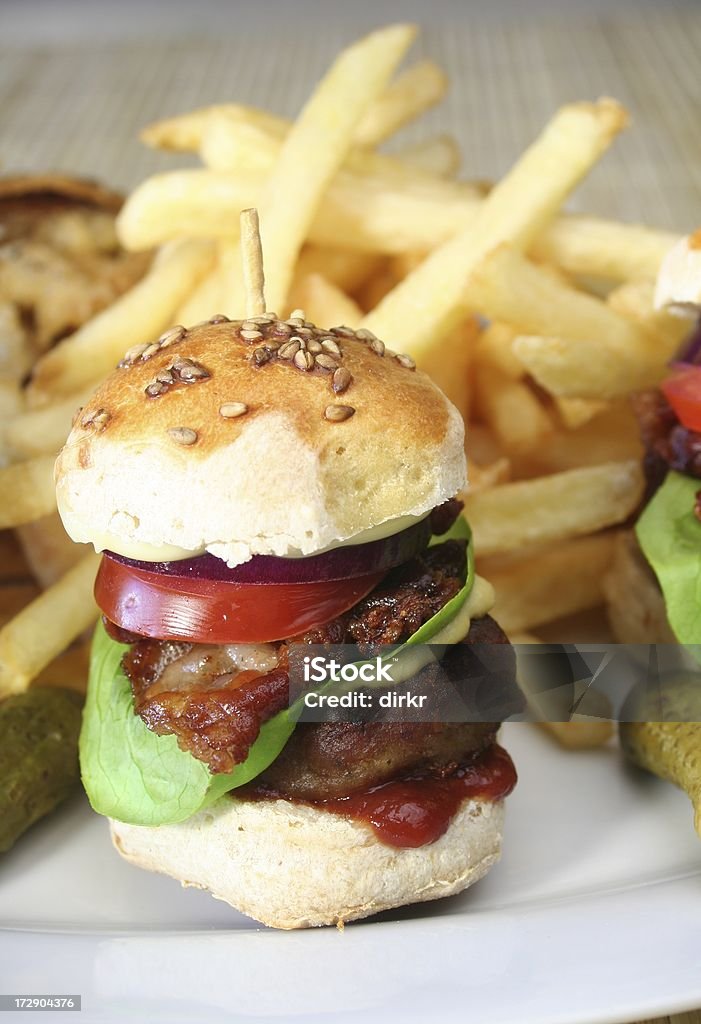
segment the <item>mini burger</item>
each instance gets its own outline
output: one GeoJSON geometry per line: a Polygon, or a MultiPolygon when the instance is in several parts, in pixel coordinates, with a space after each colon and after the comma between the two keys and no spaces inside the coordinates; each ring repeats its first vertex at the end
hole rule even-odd
{"type": "Polygon", "coordinates": [[[484,875],[499,856],[504,798],[516,783],[513,765],[496,743],[497,722],[299,722],[289,696],[289,652],[293,644],[407,645],[413,639],[445,645],[508,642],[488,613],[494,597],[490,585],[475,575],[469,533],[455,498],[466,482],[463,423],[457,411],[409,357],[394,353],[367,330],[318,329],[298,311],[285,321],[267,314],[236,322],[222,315],[189,330],[175,326],[152,344],[133,347],[80,413],[56,466],[58,505],[68,534],[104,553],[94,592],[103,617],[95,635],[81,744],[82,777],[93,808],[110,819],[115,847],[128,861],[206,889],[262,923],[281,928],[326,925],[460,892],[484,875]]]}

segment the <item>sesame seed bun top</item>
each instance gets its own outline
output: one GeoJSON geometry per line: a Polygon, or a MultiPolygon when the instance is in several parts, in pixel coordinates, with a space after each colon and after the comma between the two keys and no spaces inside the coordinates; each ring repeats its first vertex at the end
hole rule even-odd
{"type": "Polygon", "coordinates": [[[324,332],[297,315],[283,322],[268,314],[243,322],[219,316],[189,330],[175,326],[151,345],[132,348],[79,414],[56,464],[57,502],[66,530],[75,539],[140,557],[138,551],[152,547],[151,559],[208,551],[235,566],[255,554],[308,555],[401,516],[421,516],[460,490],[466,482],[462,419],[440,390],[406,357],[390,352],[372,333],[340,327],[324,332]]]}

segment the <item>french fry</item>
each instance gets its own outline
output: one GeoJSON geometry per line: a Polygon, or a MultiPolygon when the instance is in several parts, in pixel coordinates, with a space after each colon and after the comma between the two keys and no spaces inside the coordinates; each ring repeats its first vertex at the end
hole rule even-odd
{"type": "Polygon", "coordinates": [[[643,490],[642,470],[637,460],[569,470],[553,475],[510,483],[488,490],[466,495],[465,513],[472,526],[476,550],[486,556],[587,534],[623,521],[631,515],[639,503],[643,490]]]}
{"type": "Polygon", "coordinates": [[[95,387],[91,387],[45,407],[26,411],[17,415],[7,427],[5,435],[8,446],[15,455],[24,458],[47,454],[56,453],[64,443],[70,431],[73,418],[77,410],[88,400],[95,387]]]}
{"type": "MultiPolygon", "coordinates": [[[[612,709],[607,701],[599,699],[602,717],[597,718],[579,714],[575,711],[567,721],[550,721],[551,706],[539,687],[538,680],[529,678],[521,661],[519,665],[519,684],[526,695],[530,710],[541,717],[535,723],[565,748],[573,750],[595,748],[607,742],[613,734],[613,724],[609,717],[612,709]]],[[[510,642],[516,647],[518,664],[518,648],[522,645],[538,644],[543,642],[537,637],[527,632],[511,633],[509,637],[510,642]]]]}
{"type": "MultiPolygon", "coordinates": [[[[225,288],[225,272],[222,261],[228,256],[232,242],[228,240],[225,242],[219,241],[216,246],[217,255],[214,264],[175,312],[173,322],[189,327],[213,316],[213,311],[226,313],[223,297],[225,288]]],[[[241,315],[240,308],[233,315],[241,315]]]]}
{"type": "Polygon", "coordinates": [[[320,274],[312,273],[298,279],[293,286],[289,303],[290,309],[299,308],[304,310],[306,317],[322,328],[343,325],[353,328],[359,324],[362,318],[362,311],[356,302],[347,295],[337,286],[320,274]]]}
{"type": "Polygon", "coordinates": [[[588,466],[595,466],[605,462],[619,462],[641,459],[643,452],[636,419],[626,398],[608,405],[606,409],[581,426],[573,429],[556,430],[545,439],[539,448],[523,453],[512,453],[516,476],[540,476],[588,466]]]}
{"type": "Polygon", "coordinates": [[[470,388],[470,368],[479,331],[479,323],[475,318],[469,317],[446,337],[436,336],[434,345],[425,349],[417,365],[428,374],[467,420],[471,401],[470,388]]]}
{"type": "Polygon", "coordinates": [[[555,397],[555,404],[563,424],[569,430],[574,430],[586,424],[606,410],[607,404],[604,400],[555,397]]]}
{"type": "Polygon", "coordinates": [[[478,410],[481,416],[490,427],[499,441],[510,451],[529,450],[540,445],[555,428],[547,411],[528,385],[505,374],[498,367],[482,364],[475,369],[475,397],[478,410]]]}
{"type": "Polygon", "coordinates": [[[628,394],[632,390],[654,386],[662,378],[667,358],[656,355],[651,346],[645,345],[645,356],[616,348],[610,336],[592,337],[585,342],[580,339],[519,335],[514,342],[514,352],[539,384],[554,395],[571,398],[609,399],[628,394]]]}
{"type": "Polygon", "coordinates": [[[488,254],[473,271],[468,286],[470,301],[484,314],[519,327],[521,336],[512,343],[513,353],[542,385],[557,395],[598,399],[624,394],[636,387],[644,387],[658,380],[677,343],[676,339],[665,344],[597,298],[565,284],[511,247],[500,246],[488,254]]]}
{"type": "Polygon", "coordinates": [[[654,336],[666,351],[674,350],[689,333],[689,320],[671,314],[665,310],[655,310],[654,305],[654,283],[650,278],[625,282],[609,292],[606,303],[617,313],[629,319],[654,336]]]}
{"type": "Polygon", "coordinates": [[[296,261],[326,188],[346,158],[353,142],[353,134],[362,117],[387,85],[393,72],[415,37],[415,26],[397,25],[374,32],[342,51],[312,94],[286,138],[265,186],[259,207],[262,245],[266,256],[266,296],[269,309],[278,310],[285,307],[296,261]]]}
{"type": "Polygon", "coordinates": [[[476,349],[475,357],[477,364],[485,364],[495,368],[503,374],[514,380],[518,380],[524,377],[526,372],[524,366],[513,353],[512,344],[518,332],[512,327],[499,321],[493,321],[481,332],[476,349]]]}
{"type": "MultiPolygon", "coordinates": [[[[203,163],[211,170],[231,173],[252,172],[268,176],[279,157],[288,132],[281,134],[266,127],[231,115],[212,115],[204,130],[199,151],[203,163]]],[[[348,171],[390,187],[410,183],[429,183],[435,178],[445,177],[446,175],[433,175],[419,166],[419,161],[405,160],[349,146],[341,165],[348,171]]],[[[438,162],[441,154],[434,150],[433,161],[438,162]]],[[[442,162],[446,163],[445,149],[442,162]]],[[[426,152],[425,157],[427,162],[430,153],[426,152]]]]}
{"type": "Polygon", "coordinates": [[[3,495],[3,500],[0,506],[0,530],[34,521],[54,511],[56,504],[53,470],[55,458],[51,456],[40,456],[33,459],[13,464],[0,470],[0,491],[3,495]]]}
{"type": "Polygon", "coordinates": [[[127,349],[133,345],[152,341],[173,322],[173,314],[212,264],[213,250],[211,243],[193,238],[173,243],[160,252],[149,271],[141,281],[107,308],[43,356],[35,366],[31,389],[34,396],[69,395],[111,371],[127,349]]]}
{"type": "MultiPolygon", "coordinates": [[[[400,127],[419,116],[442,99],[447,87],[447,77],[439,67],[429,60],[423,60],[408,68],[390,83],[362,117],[353,134],[355,144],[368,148],[384,141],[400,127]]],[[[214,119],[226,117],[260,127],[282,138],[291,126],[290,122],[261,109],[234,103],[226,103],[204,107],[187,113],[164,119],[147,126],[140,133],[141,141],[152,148],[178,152],[196,152],[200,150],[205,132],[214,119]]]]}
{"type": "Polygon", "coordinates": [[[447,77],[443,70],[430,60],[422,60],[405,70],[391,83],[365,115],[355,132],[354,140],[358,145],[371,148],[385,141],[402,127],[438,103],[444,97],[448,83],[447,77]]]}
{"type": "MultiPolygon", "coordinates": [[[[338,246],[341,239],[346,250],[376,254],[428,251],[474,220],[481,199],[473,186],[448,182],[396,184],[392,186],[369,177],[341,169],[327,189],[309,231],[309,241],[324,247],[338,246]]],[[[155,175],[142,183],[129,196],[118,218],[120,242],[128,249],[139,250],[181,237],[229,239],[241,209],[261,206],[265,181],[261,175],[250,171],[231,173],[206,170],[182,170],[155,175]]]]}
{"type": "Polygon", "coordinates": [[[591,217],[574,215],[559,217],[536,241],[533,248],[534,255],[554,263],[573,274],[589,275],[617,281],[656,276],[664,257],[679,236],[669,232],[655,230],[639,225],[622,223],[591,217]]]}
{"type": "Polygon", "coordinates": [[[385,262],[383,257],[362,252],[356,252],[336,247],[323,248],[312,245],[304,247],[297,262],[295,274],[300,279],[309,274],[321,274],[330,282],[348,294],[352,294],[383,267],[385,262]]]}
{"type": "Polygon", "coordinates": [[[540,136],[483,202],[471,225],[432,253],[417,270],[396,287],[366,319],[363,325],[390,344],[400,346],[415,356],[430,343],[434,332],[447,333],[453,323],[464,314],[466,305],[465,285],[472,271],[489,252],[501,243],[508,241],[517,247],[527,249],[554,215],[564,200],[625,125],[627,118],[623,107],[610,100],[601,100],[595,104],[578,104],[561,108],[540,136]]]}
{"type": "Polygon", "coordinates": [[[453,136],[442,134],[414,144],[402,147],[395,155],[401,163],[417,169],[425,173],[436,177],[448,179],[454,178],[459,172],[461,161],[461,155],[459,145],[453,136]]]}
{"type": "Polygon", "coordinates": [[[507,633],[527,631],[567,615],[595,607],[603,602],[603,579],[611,558],[614,539],[613,532],[583,537],[542,548],[529,549],[528,554],[504,559],[478,557],[478,571],[493,584],[497,596],[493,614],[507,633]]]}
{"type": "Polygon", "coordinates": [[[24,691],[30,683],[51,661],[71,644],[97,617],[98,611],[93,599],[92,590],[100,556],[91,552],[55,584],[30,603],[0,630],[0,697],[24,691]]]}
{"type": "Polygon", "coordinates": [[[608,742],[613,735],[614,730],[612,721],[604,718],[600,719],[574,716],[571,720],[564,722],[558,722],[542,721],[538,723],[541,728],[555,739],[563,747],[570,750],[579,750],[596,748],[608,742]]]}
{"type": "Polygon", "coordinates": [[[199,152],[204,134],[211,121],[222,116],[258,126],[282,138],[290,126],[290,122],[260,109],[233,103],[224,103],[201,108],[155,122],[142,129],[139,138],[143,143],[152,148],[176,152],[199,152]]]}
{"type": "MultiPolygon", "coordinates": [[[[511,470],[509,458],[501,457],[488,464],[480,464],[471,459],[468,462],[468,492],[479,491],[495,487],[506,482],[510,479],[511,470]]],[[[470,439],[468,434],[468,444],[470,439]]]]}

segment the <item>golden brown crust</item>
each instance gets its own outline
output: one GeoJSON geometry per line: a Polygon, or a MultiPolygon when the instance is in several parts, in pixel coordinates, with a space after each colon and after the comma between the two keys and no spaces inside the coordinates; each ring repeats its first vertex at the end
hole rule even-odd
{"type": "Polygon", "coordinates": [[[345,327],[323,332],[302,320],[217,322],[166,332],[160,344],[131,351],[83,409],[57,463],[60,508],[73,539],[91,539],[89,523],[82,528],[79,521],[85,513],[96,530],[117,531],[149,543],[173,543],[192,550],[198,544],[262,541],[257,549],[265,551],[266,526],[238,510],[243,501],[250,503],[258,490],[257,511],[277,509],[278,526],[290,543],[306,553],[396,516],[421,513],[456,493],[464,483],[462,424],[457,413],[429,378],[368,334],[357,335],[345,327]],[[148,477],[175,475],[211,486],[211,500],[216,502],[236,477],[237,489],[209,535],[193,539],[193,530],[169,527],[157,494],[146,500],[148,477]],[[113,485],[115,505],[96,523],[94,497],[113,485]],[[290,501],[307,524],[288,523],[290,501]]]}
{"type": "Polygon", "coordinates": [[[117,444],[127,445],[144,436],[166,444],[175,443],[168,432],[182,426],[198,435],[189,452],[191,460],[205,459],[214,451],[235,441],[252,421],[269,411],[284,409],[292,429],[300,439],[320,452],[335,444],[366,444],[369,431],[381,438],[385,431],[399,428],[426,444],[439,444],[447,429],[448,411],[442,396],[424,374],[400,365],[392,355],[377,356],[365,342],[313,328],[312,340],[331,339],[343,356],[333,361],[352,375],[351,383],[340,393],[333,393],[333,373],[317,364],[308,372],[278,354],[258,367],[254,355],[269,343],[290,343],[295,334],[274,337],[274,325],[256,325],[265,336],[250,342],[241,337],[242,325],[250,320],[200,325],[146,359],[121,367],[101,386],[84,409],[71,441],[89,441],[97,431],[94,425],[80,425],[99,413],[98,430],[117,444]],[[347,420],[330,421],[325,413],[333,407],[354,410],[347,420]],[[239,415],[229,415],[226,407],[235,403],[247,406],[239,415]],[[175,379],[171,385],[158,380],[160,375],[171,373],[175,379]],[[103,410],[108,418],[102,427],[103,410]],[[162,393],[150,395],[146,389],[162,393]]]}

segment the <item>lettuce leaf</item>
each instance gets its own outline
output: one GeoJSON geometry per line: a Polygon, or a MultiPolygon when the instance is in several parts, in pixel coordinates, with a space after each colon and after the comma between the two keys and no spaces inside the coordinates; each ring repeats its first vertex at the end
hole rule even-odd
{"type": "Polygon", "coordinates": [[[224,794],[256,777],[277,757],[294,729],[295,717],[292,709],[285,709],[264,724],[245,761],[228,774],[212,775],[205,764],[179,748],[175,736],[159,736],[149,730],[134,711],[131,687],[121,667],[121,659],[127,647],[111,639],[100,622],[95,631],[92,648],[89,685],[80,740],[80,759],[83,782],[91,804],[98,813],[132,824],[153,826],[183,821],[224,794]]]}
{"type": "Polygon", "coordinates": [[[701,645],[701,524],[693,513],[697,493],[701,488],[701,480],[671,471],[644,511],[637,523],[636,533],[641,549],[656,574],[665,599],[668,618],[673,631],[680,643],[687,645],[701,645]]]}
{"type": "MultiPolygon", "coordinates": [[[[264,724],[246,759],[229,774],[212,775],[206,764],[179,748],[175,736],[160,736],[150,731],[134,711],[131,686],[121,667],[121,660],[128,646],[113,641],[99,621],[93,638],[89,684],[80,739],[80,758],[83,783],[93,809],[101,814],[127,823],[154,827],[183,821],[230,791],[250,781],[264,771],[280,753],[291,735],[302,708],[302,700],[279,713],[264,724]]],[[[462,516],[443,536],[432,538],[432,544],[452,539],[467,539],[467,579],[461,591],[393,653],[413,644],[426,643],[455,617],[472,590],[475,574],[470,527],[462,516]]]]}

